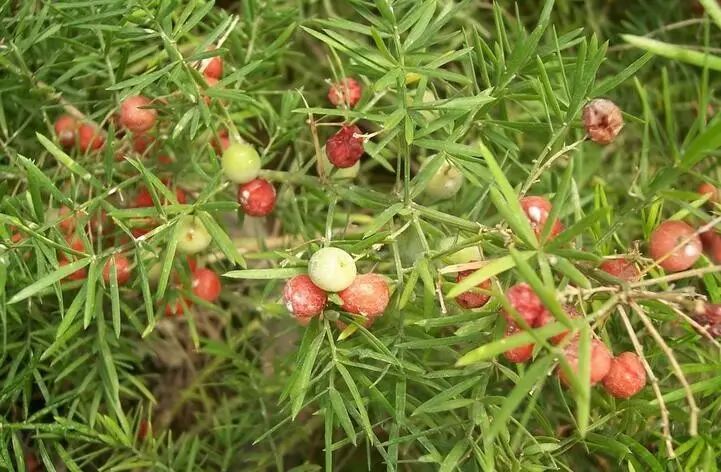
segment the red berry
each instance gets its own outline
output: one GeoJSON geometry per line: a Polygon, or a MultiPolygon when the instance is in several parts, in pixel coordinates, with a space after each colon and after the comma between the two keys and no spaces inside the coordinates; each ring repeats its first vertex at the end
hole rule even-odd
{"type": "MultiPolygon", "coordinates": [[[[590,362],[590,382],[592,386],[604,379],[610,370],[613,357],[606,345],[602,342],[596,339],[592,339],[590,353],[591,357],[590,362]]],[[[565,348],[564,355],[574,375],[578,373],[579,347],[578,341],[574,341],[565,348]]],[[[564,384],[568,386],[569,382],[563,370],[559,368],[559,377],[564,384]]]]}
{"type": "MultiPolygon", "coordinates": [[[[476,289],[471,289],[457,296],[456,300],[463,308],[470,309],[482,307],[487,303],[490,298],[490,296],[484,293],[479,293],[476,289]]],[[[456,282],[457,283],[464,279],[475,272],[474,270],[468,270],[457,273],[456,282]]],[[[476,286],[479,288],[488,291],[491,287],[491,281],[487,279],[476,286]]]]}
{"type": "Polygon", "coordinates": [[[622,113],[619,107],[611,101],[606,99],[594,99],[587,104],[583,110],[582,117],[585,128],[588,135],[591,140],[599,144],[606,145],[614,141],[622,129],[624,125],[622,113]]]}
{"type": "MultiPolygon", "coordinates": [[[[504,352],[504,356],[509,362],[516,363],[524,363],[531,359],[533,352],[534,346],[532,343],[514,348],[508,350],[504,352]]],[[[504,338],[509,337],[521,331],[521,330],[514,322],[508,322],[504,338]]]]}
{"type": "Polygon", "coordinates": [[[133,137],[133,150],[139,154],[145,154],[148,149],[155,144],[156,139],[152,136],[147,134],[141,133],[143,134],[135,134],[133,137]]]}
{"type": "Polygon", "coordinates": [[[120,125],[132,132],[138,134],[143,133],[153,127],[157,118],[157,110],[150,108],[146,108],[152,103],[149,98],[142,96],[132,96],[127,98],[121,103],[119,121],[120,125]]]}
{"type": "Polygon", "coordinates": [[[218,155],[222,155],[225,150],[230,146],[230,141],[229,134],[227,129],[223,129],[218,132],[217,138],[213,138],[210,143],[213,148],[218,155]]]}
{"type": "Polygon", "coordinates": [[[182,316],[186,307],[190,308],[192,306],[192,302],[187,299],[181,301],[181,297],[177,297],[174,301],[168,302],[165,306],[164,312],[166,317],[178,316],[182,316]]]}
{"type": "MultiPolygon", "coordinates": [[[[134,202],[134,207],[139,208],[145,208],[154,206],[153,200],[150,192],[147,187],[143,187],[139,189],[134,202]]],[[[179,204],[185,204],[187,201],[187,197],[185,192],[180,188],[176,188],[175,191],[176,195],[176,199],[179,204]]],[[[161,204],[165,205],[169,203],[167,200],[163,199],[161,204]]],[[[171,184],[168,182],[164,182],[167,187],[171,184]]]]}
{"type": "Polygon", "coordinates": [[[350,313],[363,315],[369,318],[374,318],[383,315],[384,312],[389,302],[390,294],[388,284],[386,280],[383,276],[373,273],[356,275],[351,285],[338,293],[343,303],[340,308],[350,313]]]}
{"type": "Polygon", "coordinates": [[[111,274],[112,266],[115,265],[116,276],[118,285],[125,285],[130,279],[132,270],[130,266],[131,264],[128,258],[123,255],[117,254],[108,259],[103,268],[103,277],[106,283],[109,283],[111,279],[111,274]]]}
{"type": "MultiPolygon", "coordinates": [[[[533,326],[540,328],[551,322],[555,322],[556,320],[552,313],[546,309],[543,309],[535,322],[533,326]]],[[[550,338],[550,342],[555,345],[561,343],[570,333],[569,329],[550,338]]],[[[569,318],[573,319],[579,317],[580,315],[576,308],[571,305],[566,305],[564,309],[569,318]]]]}
{"type": "MultiPolygon", "coordinates": [[[[76,251],[85,251],[85,246],[82,240],[76,236],[65,240],[69,247],[76,251]]],[[[85,267],[83,267],[65,277],[65,280],[73,281],[86,279],[87,275],[87,271],[85,267]]],[[[69,264],[74,261],[69,260],[67,254],[61,253],[58,258],[59,265],[64,266],[69,264]]],[[[71,258],[75,259],[74,254],[71,258]]]]}
{"type": "Polygon", "coordinates": [[[692,227],[681,221],[669,220],[660,224],[651,235],[649,245],[649,251],[651,258],[658,262],[661,267],[668,272],[676,272],[685,270],[691,267],[701,255],[702,249],[701,240],[692,227]]]}
{"type": "Polygon", "coordinates": [[[343,125],[340,131],[327,140],[325,147],[328,159],[335,167],[342,168],[346,168],[351,167],[359,161],[364,152],[364,145],[363,138],[359,136],[362,132],[356,125],[343,125]]]}
{"type": "Polygon", "coordinates": [[[137,435],[138,439],[143,440],[146,438],[151,428],[151,426],[150,422],[146,419],[141,419],[139,423],[137,435]]]}
{"type": "Polygon", "coordinates": [[[276,198],[276,192],[274,186],[264,179],[258,178],[238,187],[238,200],[245,213],[250,216],[262,217],[267,215],[274,209],[276,198]]]}
{"type": "Polygon", "coordinates": [[[327,302],[327,294],[313,283],[308,275],[303,274],[294,277],[287,281],[283,292],[283,296],[286,307],[291,314],[303,325],[307,325],[311,318],[320,314],[323,310],[327,302]]]}
{"type": "Polygon", "coordinates": [[[362,86],[353,78],[348,77],[343,79],[338,83],[332,84],[328,92],[328,99],[334,106],[338,106],[342,104],[347,104],[351,109],[357,104],[361,97],[362,93],[362,86]]]}
{"type": "MultiPolygon", "coordinates": [[[[531,225],[532,230],[537,237],[540,237],[547,222],[552,206],[549,200],[543,197],[535,196],[529,196],[521,198],[519,202],[531,225]]],[[[560,221],[555,220],[549,236],[550,240],[562,232],[564,228],[560,221]]]]}
{"type": "Polygon", "coordinates": [[[95,151],[103,147],[105,143],[105,132],[94,125],[85,123],[79,126],[78,131],[78,147],[82,152],[95,151]]]}
{"type": "Polygon", "coordinates": [[[193,272],[192,281],[192,285],[193,293],[200,298],[209,302],[214,302],[219,298],[221,291],[221,281],[217,274],[212,270],[205,268],[200,268],[193,272]]]}
{"type": "Polygon", "coordinates": [[[640,392],[644,387],[646,383],[646,372],[640,359],[635,353],[629,352],[624,352],[613,359],[611,365],[610,369],[603,380],[603,386],[608,393],[618,398],[629,398],[640,392]]]}
{"type": "Polygon", "coordinates": [[[191,273],[196,271],[197,269],[197,261],[194,257],[188,256],[186,256],[186,262],[191,273]]]}
{"type": "Polygon", "coordinates": [[[704,182],[698,188],[698,193],[702,195],[709,195],[708,201],[712,203],[717,203],[719,200],[719,193],[717,188],[711,184],[704,182]]]}
{"type": "Polygon", "coordinates": [[[207,60],[207,64],[203,72],[206,78],[220,79],[222,77],[224,65],[222,57],[216,56],[207,60]]]}
{"type": "Polygon", "coordinates": [[[69,115],[65,114],[58,117],[54,125],[55,133],[61,146],[65,147],[69,147],[75,144],[76,140],[76,134],[78,127],[78,123],[76,119],[69,115]]]}
{"type": "Polygon", "coordinates": [[[69,234],[74,232],[77,224],[77,218],[68,207],[62,206],[58,211],[58,215],[60,220],[58,226],[64,234],[69,234]]]}
{"type": "MultiPolygon", "coordinates": [[[[525,321],[529,326],[533,326],[536,321],[545,309],[544,305],[530,286],[525,283],[519,283],[509,288],[506,292],[506,297],[511,305],[525,321]]],[[[507,321],[515,323],[512,315],[503,310],[503,314],[507,321]]]]}
{"type": "Polygon", "coordinates": [[[640,277],[640,273],[634,263],[626,258],[621,257],[607,260],[602,263],[599,268],[603,271],[619,279],[626,281],[637,281],[640,277]]]}

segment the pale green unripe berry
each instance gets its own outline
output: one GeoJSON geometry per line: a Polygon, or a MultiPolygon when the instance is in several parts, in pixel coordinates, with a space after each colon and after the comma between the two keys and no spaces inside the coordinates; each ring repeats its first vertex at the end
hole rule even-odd
{"type": "Polygon", "coordinates": [[[204,250],[211,244],[212,237],[205,227],[200,219],[189,215],[186,215],[181,218],[178,224],[180,225],[177,246],[178,251],[187,254],[194,254],[204,250]]]}
{"type": "Polygon", "coordinates": [[[325,176],[326,175],[332,175],[332,179],[337,180],[352,180],[358,175],[360,168],[360,160],[356,162],[353,166],[345,168],[337,168],[328,160],[325,148],[325,146],[321,149],[320,158],[320,162],[325,176]]]}
{"type": "MultiPolygon", "coordinates": [[[[482,260],[482,255],[479,246],[469,246],[452,253],[446,255],[441,259],[448,264],[462,264],[474,261],[482,260]]],[[[452,247],[461,245],[465,242],[455,237],[450,236],[441,240],[439,244],[439,251],[446,251],[452,247]]]]}
{"type": "Polygon", "coordinates": [[[249,182],[258,177],[261,166],[261,160],[259,155],[253,146],[247,143],[233,143],[222,153],[221,163],[223,171],[227,178],[231,181],[238,184],[244,184],[249,182]]]}
{"type": "Polygon", "coordinates": [[[434,200],[441,200],[450,198],[456,195],[460,189],[464,181],[464,175],[453,165],[446,161],[440,167],[427,183],[424,191],[427,196],[434,200]]]}
{"type": "Polygon", "coordinates": [[[350,286],[356,276],[357,272],[355,262],[350,254],[340,249],[332,247],[328,247],[319,250],[311,257],[308,267],[308,274],[314,284],[325,291],[332,292],[339,292],[350,286]]]}

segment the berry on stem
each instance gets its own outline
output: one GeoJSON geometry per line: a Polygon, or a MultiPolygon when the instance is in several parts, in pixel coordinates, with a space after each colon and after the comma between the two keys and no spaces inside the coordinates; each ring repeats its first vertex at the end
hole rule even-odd
{"type": "Polygon", "coordinates": [[[205,69],[202,71],[206,78],[209,77],[215,79],[220,79],[223,74],[224,65],[223,60],[220,56],[216,56],[211,58],[206,59],[205,69]]]}
{"type": "Polygon", "coordinates": [[[261,178],[257,178],[238,187],[238,200],[244,212],[250,216],[260,217],[265,216],[272,212],[276,201],[276,192],[274,186],[266,180],[261,178]]]}
{"type": "Polygon", "coordinates": [[[130,280],[131,274],[131,264],[128,258],[121,254],[117,254],[110,257],[104,265],[102,275],[106,283],[109,283],[111,279],[111,272],[113,265],[115,268],[117,281],[118,285],[125,285],[130,280]]]}
{"type": "Polygon", "coordinates": [[[626,399],[635,395],[643,389],[646,383],[646,372],[642,362],[636,354],[631,352],[624,352],[613,359],[611,363],[610,369],[603,380],[603,385],[606,391],[614,397],[626,399]]]}
{"type": "MultiPolygon", "coordinates": [[[[544,326],[549,323],[557,321],[550,311],[544,308],[536,320],[533,326],[539,328],[544,326]]],[[[570,333],[569,329],[550,338],[550,342],[555,345],[561,343],[570,333]]],[[[569,318],[573,319],[579,317],[580,315],[577,309],[571,305],[566,305],[564,309],[569,318]]]]}
{"type": "Polygon", "coordinates": [[[313,283],[322,289],[329,292],[339,292],[349,287],[353,282],[357,273],[355,262],[350,254],[338,248],[332,247],[327,247],[319,250],[309,259],[308,270],[309,276],[313,283]]]}
{"type": "Polygon", "coordinates": [[[177,249],[181,252],[187,254],[194,254],[204,250],[210,245],[212,238],[200,219],[190,215],[186,215],[181,218],[178,224],[180,225],[179,232],[179,237],[177,243],[177,249]]]}
{"type": "Polygon", "coordinates": [[[201,299],[211,302],[216,301],[220,296],[222,287],[220,279],[214,271],[206,268],[202,268],[195,270],[192,274],[192,287],[193,293],[201,299]]]}
{"type": "MultiPolygon", "coordinates": [[[[524,320],[529,326],[533,326],[535,322],[542,314],[545,308],[540,299],[529,285],[525,283],[520,283],[511,287],[507,290],[505,295],[509,303],[524,320]]],[[[515,323],[514,317],[504,309],[502,312],[507,321],[515,323]]]]}
{"type": "Polygon", "coordinates": [[[221,163],[223,171],[227,178],[231,181],[238,184],[244,184],[256,179],[261,168],[261,159],[254,147],[246,143],[233,143],[224,150],[221,159],[221,163]]]}
{"type": "Polygon", "coordinates": [[[633,262],[623,257],[619,257],[617,258],[609,259],[604,262],[598,267],[603,271],[619,279],[626,281],[637,281],[640,277],[640,272],[633,262]]]}
{"type": "Polygon", "coordinates": [[[656,261],[666,272],[678,272],[690,268],[698,259],[702,252],[702,244],[700,239],[693,228],[684,222],[676,220],[667,220],[659,225],[650,236],[649,247],[650,257],[656,261]]]}
{"type": "Polygon", "coordinates": [[[332,173],[332,179],[336,180],[353,179],[357,176],[360,170],[360,161],[358,161],[350,167],[343,168],[339,168],[330,163],[325,146],[321,150],[319,158],[324,174],[328,175],[332,173]]]}
{"type": "MultiPolygon", "coordinates": [[[[478,244],[473,246],[465,247],[442,257],[443,262],[450,264],[462,264],[474,261],[482,260],[482,255],[478,244]]],[[[442,239],[439,243],[438,250],[442,252],[446,251],[455,246],[463,245],[464,241],[454,236],[449,236],[442,239]]]]}
{"type": "Polygon", "coordinates": [[[359,101],[362,95],[362,87],[358,81],[350,77],[346,77],[337,83],[332,84],[328,92],[328,99],[334,106],[345,105],[352,109],[359,101]]]}
{"type": "Polygon", "coordinates": [[[73,146],[76,142],[76,136],[78,125],[77,119],[70,115],[64,114],[57,118],[54,124],[55,133],[61,146],[66,147],[73,146]]]}
{"type": "MultiPolygon", "coordinates": [[[[613,357],[607,346],[601,341],[596,339],[592,339],[590,349],[590,384],[594,385],[603,380],[610,370],[613,357]]],[[[573,373],[578,375],[579,347],[579,341],[573,341],[564,349],[564,355],[573,373]]],[[[564,385],[568,386],[570,383],[563,369],[559,368],[558,373],[560,379],[564,385]]]]}
{"type": "MultiPolygon", "coordinates": [[[[515,363],[524,363],[531,359],[533,352],[534,344],[528,344],[507,350],[503,353],[504,357],[510,362],[515,363]]],[[[504,338],[507,338],[521,331],[521,330],[514,322],[508,322],[505,333],[504,338]]]]}
{"type": "Polygon", "coordinates": [[[287,281],[283,293],[283,297],[287,310],[302,324],[307,325],[311,318],[320,314],[323,310],[327,302],[327,295],[323,290],[314,284],[308,275],[303,274],[294,277],[287,281]]]}
{"type": "Polygon", "coordinates": [[[448,199],[456,195],[463,185],[464,179],[463,175],[456,166],[449,162],[445,161],[427,183],[423,192],[433,200],[441,200],[448,199]]]}
{"type": "MultiPolygon", "coordinates": [[[[490,297],[488,294],[478,292],[475,287],[462,293],[456,297],[457,303],[464,308],[469,309],[479,308],[485,305],[489,301],[490,297]]],[[[464,279],[475,272],[474,270],[468,270],[457,273],[456,282],[457,283],[464,279]]],[[[486,279],[476,286],[478,288],[487,291],[491,289],[491,283],[490,279],[486,279]]]]}
{"type": "Polygon", "coordinates": [[[341,129],[327,140],[325,148],[328,159],[333,166],[340,168],[346,168],[351,167],[359,161],[364,152],[364,142],[361,136],[361,130],[355,125],[344,124],[341,129]]]}
{"type": "MultiPolygon", "coordinates": [[[[520,204],[529,221],[534,234],[538,237],[542,235],[544,228],[548,221],[549,215],[552,209],[552,204],[548,199],[538,196],[528,196],[520,199],[520,204]]],[[[559,220],[555,220],[549,235],[549,239],[552,239],[563,231],[563,225],[559,220]]]]}
{"type": "Polygon", "coordinates": [[[374,318],[383,315],[384,312],[389,302],[390,293],[387,281],[383,276],[373,273],[357,275],[350,286],[339,292],[339,296],[343,302],[341,308],[345,311],[355,314],[363,315],[369,318],[374,318]]]}
{"type": "Polygon", "coordinates": [[[102,148],[105,143],[105,132],[96,126],[91,124],[84,123],[79,126],[77,133],[78,133],[78,147],[83,152],[96,151],[102,148]]]}
{"type": "Polygon", "coordinates": [[[624,124],[622,113],[619,107],[613,102],[607,99],[593,99],[583,108],[582,118],[586,131],[590,139],[599,144],[606,145],[612,143],[616,138],[622,129],[624,124]]]}
{"type": "Polygon", "coordinates": [[[157,119],[157,110],[150,108],[146,108],[152,103],[149,98],[142,96],[132,96],[127,98],[121,103],[119,117],[119,124],[130,131],[138,134],[143,133],[153,127],[157,119]]]}

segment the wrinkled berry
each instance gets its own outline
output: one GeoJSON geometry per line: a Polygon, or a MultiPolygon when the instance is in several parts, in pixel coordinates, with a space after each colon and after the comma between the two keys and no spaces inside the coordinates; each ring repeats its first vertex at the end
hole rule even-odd
{"type": "MultiPolygon", "coordinates": [[[[474,288],[462,293],[456,297],[456,300],[463,308],[470,309],[478,308],[484,306],[489,301],[490,297],[488,294],[478,292],[475,288],[474,288]]],[[[458,273],[456,277],[456,283],[460,283],[459,282],[475,272],[474,270],[466,270],[458,273]]],[[[491,289],[491,281],[487,279],[477,285],[477,288],[487,291],[491,289]]]]}
{"type": "Polygon", "coordinates": [[[138,134],[145,132],[153,127],[157,118],[157,110],[150,108],[146,108],[152,103],[149,98],[142,96],[132,96],[127,98],[121,103],[119,117],[119,121],[120,125],[132,132],[138,134]]]}
{"type": "Polygon", "coordinates": [[[338,106],[344,104],[352,108],[358,103],[362,95],[362,88],[359,82],[352,78],[348,77],[343,79],[338,83],[332,84],[328,92],[328,99],[334,106],[338,106]]]}
{"type": "Polygon", "coordinates": [[[606,145],[614,141],[622,129],[624,124],[622,113],[619,107],[611,101],[606,99],[594,99],[587,104],[583,110],[582,117],[585,128],[588,135],[591,140],[599,144],[606,145]]]}
{"type": "MultiPolygon", "coordinates": [[[[613,357],[607,346],[602,342],[596,339],[591,339],[590,354],[590,384],[594,385],[602,380],[608,373],[611,367],[613,357]]],[[[569,364],[573,373],[578,375],[579,346],[578,341],[574,341],[565,348],[564,355],[569,364]]],[[[558,373],[560,379],[566,386],[571,385],[563,370],[559,368],[558,373]]]]}
{"type": "Polygon", "coordinates": [[[370,318],[382,316],[389,302],[390,293],[387,281],[383,276],[373,273],[357,275],[349,287],[339,292],[339,296],[343,302],[341,308],[345,311],[355,314],[363,315],[370,318]]]}
{"type": "Polygon", "coordinates": [[[327,296],[325,292],[313,283],[309,276],[305,274],[296,276],[286,282],[283,293],[284,302],[288,310],[301,324],[309,322],[311,318],[320,314],[323,310],[327,302],[327,296]]]}
{"type": "MultiPolygon", "coordinates": [[[[532,344],[528,344],[507,350],[503,353],[504,357],[510,362],[515,363],[524,363],[531,359],[533,353],[534,345],[532,344]]],[[[504,338],[507,338],[521,331],[521,330],[514,322],[508,322],[504,338]]]]}
{"type": "Polygon", "coordinates": [[[660,224],[653,232],[650,237],[649,248],[650,257],[656,261],[666,272],[676,272],[685,270],[691,267],[701,255],[702,249],[702,242],[692,227],[681,221],[669,220],[660,224]]]}
{"type": "MultiPolygon", "coordinates": [[[[552,208],[551,202],[544,197],[534,196],[529,196],[521,198],[519,202],[530,223],[532,230],[537,237],[540,237],[542,234],[552,208]]],[[[564,230],[563,225],[559,220],[555,220],[549,235],[549,239],[554,238],[564,230]]]]}
{"type": "Polygon", "coordinates": [[[364,145],[363,138],[359,136],[362,132],[356,125],[343,125],[341,130],[327,140],[325,147],[328,159],[335,167],[342,168],[346,168],[351,167],[356,164],[364,153],[364,145]]]}
{"type": "MultiPolygon", "coordinates": [[[[550,311],[544,308],[536,320],[533,326],[539,328],[544,326],[549,323],[557,321],[550,311]]],[[[570,333],[569,329],[550,338],[550,342],[555,345],[561,343],[570,333]]],[[[581,317],[578,311],[573,305],[567,305],[563,308],[570,319],[581,317]]]]}
{"type": "Polygon", "coordinates": [[[603,271],[619,279],[626,281],[637,281],[640,277],[640,272],[632,261],[622,257],[609,259],[604,262],[598,267],[603,271]]]}
{"type": "Polygon", "coordinates": [[[265,216],[272,212],[276,201],[276,192],[274,186],[265,179],[257,178],[247,183],[242,185],[238,189],[238,200],[244,212],[250,216],[260,217],[265,216]]]}
{"type": "MultiPolygon", "coordinates": [[[[506,292],[506,297],[511,306],[513,307],[529,326],[533,326],[535,322],[545,309],[543,304],[540,299],[529,285],[525,283],[519,283],[509,288],[506,292]]],[[[515,322],[514,317],[503,309],[503,314],[508,322],[515,322]]]]}
{"type": "Polygon", "coordinates": [[[646,372],[640,359],[635,353],[629,352],[624,352],[616,357],[612,360],[610,369],[603,380],[603,385],[606,391],[613,396],[619,398],[629,398],[640,392],[644,387],[646,383],[646,372]]]}

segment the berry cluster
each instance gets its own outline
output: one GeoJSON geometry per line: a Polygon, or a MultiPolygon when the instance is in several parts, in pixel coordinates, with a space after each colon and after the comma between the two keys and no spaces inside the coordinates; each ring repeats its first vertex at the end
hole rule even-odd
{"type": "MultiPolygon", "coordinates": [[[[361,157],[364,153],[364,141],[361,130],[357,125],[349,123],[343,123],[340,130],[328,139],[324,147],[322,160],[326,160],[335,168],[347,171],[341,177],[354,177],[358,172],[361,157]]],[[[362,97],[362,88],[359,82],[352,78],[344,78],[338,83],[331,85],[328,94],[328,100],[335,106],[341,106],[349,108],[355,107],[362,97]]]]}
{"type": "MultiPolygon", "coordinates": [[[[390,299],[390,293],[387,281],[383,276],[373,273],[357,274],[355,262],[350,254],[338,248],[328,247],[318,250],[311,258],[308,265],[308,274],[298,275],[289,280],[284,287],[283,296],[287,309],[302,326],[308,325],[312,318],[322,313],[328,301],[328,292],[336,293],[340,301],[340,309],[348,313],[364,317],[366,327],[370,327],[377,318],[383,315],[390,299]]],[[[338,326],[344,330],[345,324],[339,321],[338,326]]]]}
{"type": "Polygon", "coordinates": [[[249,216],[260,217],[270,214],[275,207],[276,197],[276,191],[273,185],[265,179],[258,177],[261,169],[261,158],[253,146],[244,142],[237,142],[228,145],[222,155],[222,168],[227,178],[238,185],[237,197],[243,211],[249,216]]]}

